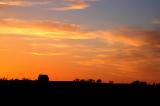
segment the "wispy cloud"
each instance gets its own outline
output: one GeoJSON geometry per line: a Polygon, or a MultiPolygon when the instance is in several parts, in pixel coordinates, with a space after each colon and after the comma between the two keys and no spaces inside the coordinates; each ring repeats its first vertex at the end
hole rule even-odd
{"type": "Polygon", "coordinates": [[[41,21],[36,20],[30,21],[14,19],[1,19],[0,22],[0,34],[6,34],[21,35],[38,36],[48,37],[55,38],[63,38],[80,39],[84,39],[88,38],[87,33],[86,33],[82,31],[78,31],[80,26],[75,24],[73,24],[62,22],[51,20],[41,21]],[[82,35],[85,34],[86,36],[82,35]]]}
{"type": "Polygon", "coordinates": [[[149,78],[150,74],[155,75],[160,75],[158,66],[160,65],[160,31],[157,29],[148,29],[136,27],[122,27],[118,29],[110,30],[93,31],[87,30],[81,30],[82,26],[74,24],[57,21],[51,20],[53,21],[43,20],[44,21],[38,20],[34,20],[26,21],[28,20],[8,19],[0,19],[0,38],[10,36],[4,40],[0,39],[0,47],[11,51],[18,55],[39,59],[43,64],[44,58],[48,59],[50,63],[54,62],[54,59],[59,60],[60,57],[63,61],[67,63],[67,62],[71,63],[71,67],[81,67],[85,70],[92,70],[92,72],[98,70],[106,74],[111,74],[120,78],[124,77],[124,74],[128,74],[125,76],[130,76],[134,78],[141,78],[141,76],[147,80],[151,80],[154,78],[149,78]],[[7,45],[6,42],[10,42],[7,45]],[[65,57],[66,59],[62,59],[65,57]]]}
{"type": "Polygon", "coordinates": [[[65,55],[65,53],[49,53],[51,52],[47,53],[37,52],[30,52],[29,54],[35,55],[38,56],[58,56],[65,55]]]}
{"type": "Polygon", "coordinates": [[[13,0],[15,1],[11,0],[1,0],[0,3],[0,7],[24,7],[22,8],[26,7],[37,6],[43,5],[48,6],[48,9],[58,11],[63,11],[76,10],[80,10],[88,8],[90,6],[90,2],[94,2],[98,0],[13,0]],[[57,5],[54,5],[55,4],[57,5]]]}
{"type": "Polygon", "coordinates": [[[153,21],[152,19],[152,24],[160,25],[160,19],[154,19],[153,21]]]}
{"type": "Polygon", "coordinates": [[[81,10],[86,8],[90,6],[89,5],[86,1],[82,0],[68,0],[68,2],[71,2],[69,4],[63,7],[55,8],[53,8],[53,10],[62,11],[75,10],[81,10]]]}
{"type": "Polygon", "coordinates": [[[43,1],[41,0],[1,0],[0,2],[0,6],[12,6],[25,7],[33,6],[38,5],[45,5],[51,2],[50,1],[50,0],[43,1]]]}
{"type": "Polygon", "coordinates": [[[73,46],[65,44],[59,43],[61,44],[51,43],[32,43],[34,44],[30,44],[34,47],[45,47],[58,48],[62,49],[65,48],[69,48],[73,46]]]}

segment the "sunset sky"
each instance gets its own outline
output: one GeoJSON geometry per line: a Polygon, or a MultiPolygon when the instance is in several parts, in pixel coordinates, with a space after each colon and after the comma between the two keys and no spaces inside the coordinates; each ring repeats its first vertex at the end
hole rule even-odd
{"type": "Polygon", "coordinates": [[[13,78],[17,78],[21,79],[24,78],[36,79],[39,74],[48,74],[51,80],[74,80],[75,78],[86,79],[101,79],[106,82],[111,80],[117,82],[131,82],[134,80],[140,80],[150,82],[160,82],[160,0],[0,0],[0,76],[1,78],[5,77],[9,79],[13,78]]]}

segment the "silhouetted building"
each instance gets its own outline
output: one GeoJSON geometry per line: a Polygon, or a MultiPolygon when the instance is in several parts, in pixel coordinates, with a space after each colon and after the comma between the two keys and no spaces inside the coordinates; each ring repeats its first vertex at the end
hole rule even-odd
{"type": "Polygon", "coordinates": [[[38,81],[42,83],[48,83],[49,82],[49,78],[48,75],[44,75],[40,74],[38,77],[38,81]]]}

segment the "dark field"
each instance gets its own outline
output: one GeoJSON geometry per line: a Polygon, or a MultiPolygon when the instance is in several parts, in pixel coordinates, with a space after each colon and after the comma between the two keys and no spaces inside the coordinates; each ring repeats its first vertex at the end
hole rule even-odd
{"type": "Polygon", "coordinates": [[[141,101],[142,103],[143,99],[145,102],[153,100],[157,101],[160,97],[160,85],[156,84],[152,85],[145,84],[138,82],[137,82],[130,84],[120,84],[100,83],[83,82],[67,81],[50,81],[46,82],[42,81],[33,81],[27,80],[29,81],[19,80],[12,80],[14,81],[8,80],[3,80],[1,81],[0,82],[0,97],[4,99],[5,98],[9,99],[8,98],[12,99],[19,98],[29,102],[31,100],[36,101],[34,100],[38,99],[38,103],[40,103],[45,100],[50,100],[50,102],[52,102],[57,103],[57,100],[62,102],[58,102],[59,103],[66,103],[62,101],[64,101],[70,102],[71,103],[77,101],[75,102],[81,103],[88,102],[92,103],[96,102],[101,101],[100,103],[114,103],[118,104],[122,102],[130,101],[134,103],[141,101]]]}
{"type": "Polygon", "coordinates": [[[0,81],[0,96],[2,97],[9,96],[18,97],[35,96],[35,97],[39,96],[58,97],[56,96],[75,97],[116,97],[114,98],[123,97],[160,97],[160,85],[158,84],[151,85],[138,82],[130,84],[120,84],[100,83],[83,82],[67,81],[51,81],[47,82],[35,81],[27,81],[19,80],[15,81],[14,79],[13,81],[5,80],[7,81],[3,80],[5,81],[0,81]]]}

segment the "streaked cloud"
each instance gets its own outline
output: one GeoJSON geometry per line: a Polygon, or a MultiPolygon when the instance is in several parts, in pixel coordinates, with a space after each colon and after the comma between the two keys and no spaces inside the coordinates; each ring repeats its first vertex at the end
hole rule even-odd
{"type": "Polygon", "coordinates": [[[73,46],[64,44],[59,43],[61,44],[49,43],[32,43],[34,44],[30,44],[34,47],[41,47],[45,46],[53,48],[69,48],[73,46]]]}
{"type": "Polygon", "coordinates": [[[48,37],[55,38],[62,38],[79,39],[87,39],[89,36],[90,35],[85,32],[81,31],[76,31],[80,29],[79,27],[80,27],[79,25],[67,23],[52,20],[48,21],[40,21],[36,20],[30,21],[23,20],[11,19],[1,19],[0,22],[0,34],[4,34],[21,35],[38,36],[48,37]],[[84,36],[85,35],[87,36],[84,36]]]}
{"type": "Polygon", "coordinates": [[[160,63],[160,21],[158,13],[159,3],[158,1],[145,2],[138,5],[139,1],[135,0],[134,3],[130,0],[124,2],[116,0],[39,0],[0,0],[0,67],[0,76],[7,72],[11,72],[11,76],[20,73],[21,77],[30,70],[30,73],[37,77],[37,74],[44,70],[48,75],[54,75],[66,80],[67,75],[69,80],[73,79],[77,77],[86,79],[87,78],[101,78],[106,81],[111,80],[122,82],[137,80],[155,81],[160,81],[160,73],[159,69],[160,63]],[[123,26],[131,26],[129,27],[121,27],[123,26]],[[135,4],[137,7],[135,10],[135,4]]]}
{"type": "Polygon", "coordinates": [[[23,7],[23,8],[34,6],[39,6],[41,5],[48,6],[48,9],[58,11],[63,11],[76,10],[80,10],[88,8],[90,6],[90,2],[94,2],[98,0],[1,0],[0,3],[0,7],[23,7]],[[55,4],[57,5],[54,5],[55,4]]]}
{"type": "MultiPolygon", "coordinates": [[[[132,80],[142,78],[148,81],[152,81],[155,79],[149,76],[151,74],[154,76],[160,75],[159,68],[156,66],[160,65],[160,31],[157,29],[149,29],[137,27],[122,27],[118,29],[110,30],[99,30],[95,31],[89,30],[82,30],[81,25],[66,23],[62,21],[48,20],[35,20],[5,19],[0,19],[0,48],[4,48],[4,50],[10,50],[6,52],[2,51],[2,56],[7,55],[14,55],[9,53],[14,53],[17,57],[20,56],[25,57],[26,61],[28,56],[31,59],[38,59],[42,64],[46,57],[49,63],[45,63],[47,64],[55,63],[55,58],[57,62],[60,58],[65,64],[70,64],[68,67],[72,69],[83,70],[91,70],[88,72],[96,73],[100,73],[104,75],[109,75],[115,78],[120,78],[124,77],[124,74],[132,80]],[[10,42],[7,45],[6,42],[10,42]]],[[[60,61],[59,65],[62,63],[60,61]]]]}
{"type": "Polygon", "coordinates": [[[48,53],[36,52],[30,52],[29,54],[35,55],[38,56],[58,56],[65,55],[65,53],[48,53]]]}
{"type": "Polygon", "coordinates": [[[152,19],[152,24],[160,25],[160,19],[154,19],[153,21],[152,19]]]}
{"type": "Polygon", "coordinates": [[[37,5],[45,5],[51,2],[51,0],[45,0],[47,1],[41,0],[1,0],[0,2],[0,6],[13,6],[26,7],[37,5]]]}
{"type": "Polygon", "coordinates": [[[58,8],[53,8],[53,10],[62,11],[75,10],[81,10],[86,8],[90,6],[89,5],[85,0],[68,0],[70,3],[66,6],[58,8]]]}

